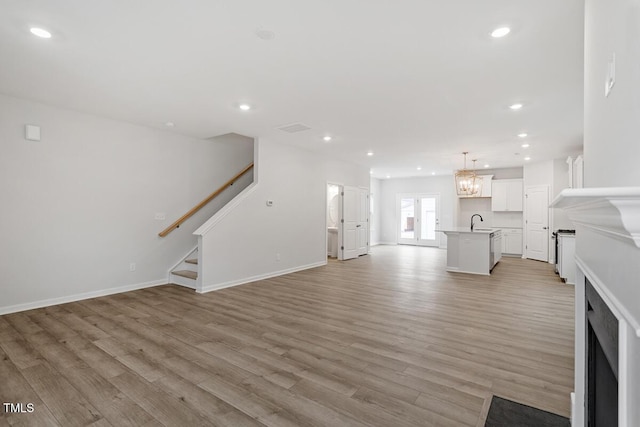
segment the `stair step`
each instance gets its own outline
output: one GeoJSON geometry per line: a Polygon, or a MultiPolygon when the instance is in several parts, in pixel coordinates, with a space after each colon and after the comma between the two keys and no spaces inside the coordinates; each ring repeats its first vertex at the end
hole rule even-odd
{"type": "Polygon", "coordinates": [[[196,264],[197,266],[198,262],[197,258],[193,259],[189,259],[185,260],[185,262],[191,264],[196,264]]]}
{"type": "Polygon", "coordinates": [[[179,271],[173,271],[171,274],[191,279],[196,280],[198,276],[197,272],[193,271],[185,270],[181,270],[179,271]]]}

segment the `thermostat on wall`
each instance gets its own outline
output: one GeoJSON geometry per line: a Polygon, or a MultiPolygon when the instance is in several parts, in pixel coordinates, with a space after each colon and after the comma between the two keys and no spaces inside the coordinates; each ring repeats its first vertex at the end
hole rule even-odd
{"type": "Polygon", "coordinates": [[[35,125],[25,125],[25,137],[27,140],[36,141],[40,141],[41,137],[40,131],[40,127],[35,125]]]}

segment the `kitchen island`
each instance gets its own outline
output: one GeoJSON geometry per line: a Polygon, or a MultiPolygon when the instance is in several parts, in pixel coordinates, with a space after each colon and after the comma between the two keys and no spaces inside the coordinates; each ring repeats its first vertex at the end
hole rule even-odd
{"type": "Polygon", "coordinates": [[[501,229],[477,228],[473,230],[462,227],[435,231],[443,232],[447,237],[447,271],[454,272],[488,275],[500,259],[502,254],[501,229]]]}

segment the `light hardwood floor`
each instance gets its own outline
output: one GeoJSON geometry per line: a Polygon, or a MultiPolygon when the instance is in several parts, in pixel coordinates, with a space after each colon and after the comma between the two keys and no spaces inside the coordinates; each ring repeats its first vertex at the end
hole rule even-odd
{"type": "Polygon", "coordinates": [[[573,378],[573,287],[561,283],[550,264],[504,257],[490,277],[445,273],[446,251],[431,248],[378,246],[367,256],[346,262],[329,261],[327,266],[201,295],[180,286],[168,285],[25,312],[0,316],[0,401],[35,404],[33,414],[0,414],[0,425],[125,425],[329,426],[354,425],[406,426],[413,425],[460,426],[483,426],[492,393],[568,417],[573,378]]]}

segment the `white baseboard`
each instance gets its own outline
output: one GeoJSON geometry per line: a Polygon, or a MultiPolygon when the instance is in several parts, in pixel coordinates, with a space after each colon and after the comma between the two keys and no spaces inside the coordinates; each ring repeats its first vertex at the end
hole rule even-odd
{"type": "Polygon", "coordinates": [[[397,242],[390,242],[381,241],[377,243],[379,244],[377,245],[397,245],[397,242]]]}
{"type": "Polygon", "coordinates": [[[18,312],[40,308],[72,302],[104,296],[131,291],[161,285],[167,284],[166,278],[161,280],[159,280],[135,284],[89,292],[71,295],[55,298],[43,300],[3,307],[0,307],[0,315],[8,314],[18,312]]]}
{"type": "Polygon", "coordinates": [[[200,293],[204,293],[240,285],[249,283],[270,278],[284,275],[296,272],[326,265],[328,261],[324,260],[319,262],[305,265],[277,271],[254,276],[220,283],[203,286],[201,290],[196,291],[200,293]]]}

